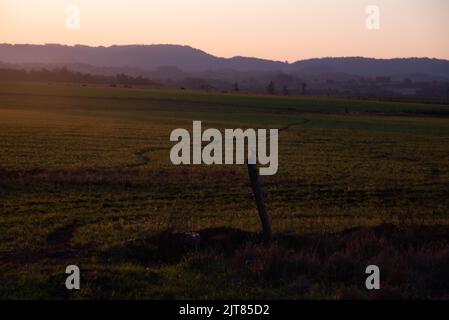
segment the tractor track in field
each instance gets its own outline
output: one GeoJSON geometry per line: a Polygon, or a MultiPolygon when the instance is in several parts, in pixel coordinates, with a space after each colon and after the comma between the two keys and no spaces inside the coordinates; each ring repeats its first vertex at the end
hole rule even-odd
{"type": "Polygon", "coordinates": [[[308,119],[303,119],[301,122],[297,122],[289,124],[285,126],[280,129],[279,128],[279,132],[287,131],[291,129],[292,127],[301,126],[299,125],[304,125],[311,122],[312,121],[308,119]]]}
{"type": "Polygon", "coordinates": [[[133,164],[126,165],[125,168],[136,168],[144,166],[150,163],[151,161],[149,154],[150,153],[159,151],[170,150],[169,148],[153,147],[148,147],[140,149],[133,154],[140,159],[139,160],[139,161],[133,164]]]}
{"type": "MultiPolygon", "coordinates": [[[[138,168],[146,165],[150,163],[151,161],[149,154],[150,153],[160,151],[165,151],[170,150],[170,148],[156,147],[148,147],[140,149],[133,154],[141,160],[133,164],[126,165],[125,168],[138,168]]],[[[304,125],[310,122],[312,120],[307,119],[303,119],[301,122],[297,122],[289,124],[278,130],[280,132],[286,131],[296,126],[304,125]]]]}
{"type": "Polygon", "coordinates": [[[46,244],[40,248],[32,249],[25,248],[20,250],[0,251],[0,261],[4,263],[21,264],[19,265],[36,263],[42,261],[52,261],[56,260],[61,261],[70,261],[74,259],[85,259],[92,255],[92,248],[88,246],[81,246],[72,244],[72,240],[77,229],[83,225],[75,222],[67,225],[57,228],[47,235],[46,239],[46,244]]]}

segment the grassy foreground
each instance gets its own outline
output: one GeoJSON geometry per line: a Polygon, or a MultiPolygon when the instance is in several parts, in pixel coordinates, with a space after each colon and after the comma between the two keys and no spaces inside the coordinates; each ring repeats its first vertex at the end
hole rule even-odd
{"type": "Polygon", "coordinates": [[[400,297],[405,298],[448,298],[449,286],[443,274],[449,269],[449,117],[449,106],[412,103],[382,102],[308,97],[300,98],[221,94],[175,90],[130,89],[53,84],[0,83],[0,298],[84,299],[91,298],[211,299],[216,298],[298,298],[315,299],[400,297]],[[280,135],[279,170],[277,176],[261,178],[277,241],[267,249],[258,242],[259,223],[245,167],[231,166],[208,167],[204,166],[174,167],[169,160],[169,135],[174,128],[191,128],[192,120],[201,120],[206,127],[225,128],[285,128],[280,135]],[[369,294],[364,288],[365,266],[377,262],[385,271],[385,291],[369,294]],[[65,290],[65,266],[75,264],[81,268],[82,288],[77,293],[65,290]],[[198,232],[202,240],[193,244],[182,238],[191,231],[198,232]]]}

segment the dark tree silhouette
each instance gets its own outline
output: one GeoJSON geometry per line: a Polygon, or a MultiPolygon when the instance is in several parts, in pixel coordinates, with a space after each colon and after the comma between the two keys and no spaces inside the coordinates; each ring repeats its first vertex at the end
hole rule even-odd
{"type": "Polygon", "coordinates": [[[232,88],[234,92],[239,92],[240,90],[238,82],[236,82],[234,83],[232,88]]]}
{"type": "Polygon", "coordinates": [[[288,96],[289,95],[289,91],[287,86],[284,86],[282,92],[284,96],[288,96]]]}
{"type": "Polygon", "coordinates": [[[305,95],[306,93],[307,83],[303,82],[305,83],[302,83],[301,88],[302,86],[302,95],[305,95]]]}
{"type": "Polygon", "coordinates": [[[446,89],[447,99],[449,102],[449,82],[447,83],[446,84],[446,89]]]}
{"type": "Polygon", "coordinates": [[[274,95],[275,93],[275,86],[273,81],[270,81],[270,82],[266,88],[268,94],[274,95]]]}

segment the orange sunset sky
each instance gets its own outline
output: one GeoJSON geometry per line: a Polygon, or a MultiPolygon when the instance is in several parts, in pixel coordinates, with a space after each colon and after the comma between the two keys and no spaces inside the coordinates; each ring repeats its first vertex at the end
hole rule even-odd
{"type": "Polygon", "coordinates": [[[289,0],[70,0],[0,0],[0,43],[30,43],[37,44],[50,43],[100,45],[127,44],[179,44],[188,45],[218,56],[227,57],[238,55],[293,61],[308,58],[328,56],[362,56],[383,58],[400,57],[432,57],[449,59],[449,0],[317,0],[311,1],[289,0]],[[80,9],[80,30],[68,30],[65,25],[67,5],[77,4],[80,9]],[[380,9],[380,29],[373,31],[365,27],[367,5],[377,5],[380,9]]]}

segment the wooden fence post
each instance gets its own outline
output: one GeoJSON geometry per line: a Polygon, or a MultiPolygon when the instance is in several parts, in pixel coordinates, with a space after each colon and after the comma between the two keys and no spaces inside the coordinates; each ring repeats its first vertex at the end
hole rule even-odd
{"type": "Polygon", "coordinates": [[[248,164],[248,171],[252,189],[254,194],[257,205],[257,207],[262,226],[263,236],[264,242],[268,244],[272,241],[272,228],[270,218],[267,212],[265,205],[260,183],[259,176],[256,164],[248,164]]]}

